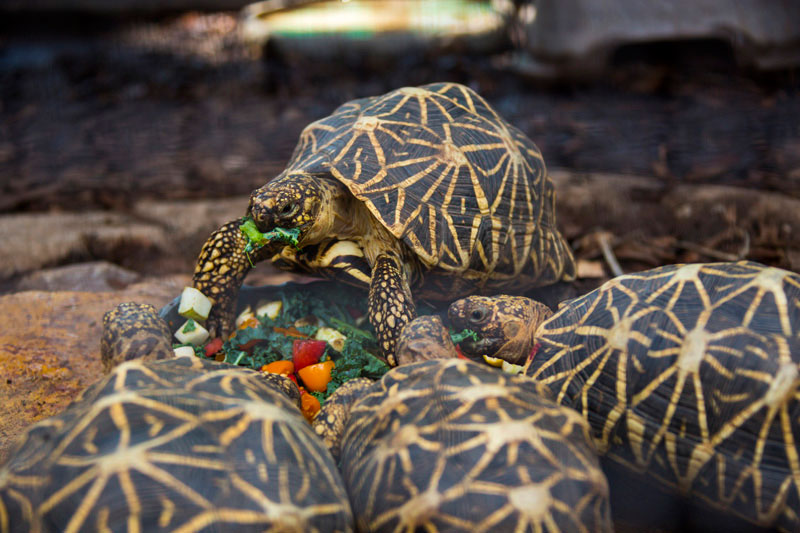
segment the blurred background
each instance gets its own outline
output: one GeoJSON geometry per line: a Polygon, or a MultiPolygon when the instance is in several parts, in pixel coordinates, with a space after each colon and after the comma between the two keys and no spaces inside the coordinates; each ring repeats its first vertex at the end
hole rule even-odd
{"type": "MultiPolygon", "coordinates": [[[[270,0],[253,4],[240,0],[1,0],[0,5],[0,236],[0,364],[7,378],[0,385],[0,458],[10,439],[26,424],[58,411],[99,373],[98,341],[102,314],[120,301],[137,300],[164,306],[188,283],[199,248],[214,228],[245,213],[248,193],[278,174],[287,162],[303,127],[349,100],[407,86],[450,80],[471,86],[540,146],[558,191],[557,222],[579,258],[579,290],[591,289],[615,274],[678,262],[750,259],[800,272],[800,0],[603,0],[364,0],[332,1],[270,0]]],[[[719,530],[721,517],[703,511],[686,515],[657,494],[648,502],[640,485],[611,481],[616,499],[635,525],[659,513],[674,530],[719,530]]],[[[263,265],[249,276],[248,283],[278,282],[288,278],[263,265]]]]}
{"type": "Polygon", "coordinates": [[[38,269],[87,261],[107,261],[140,274],[188,273],[201,244],[211,230],[242,212],[246,194],[283,170],[302,128],[350,99],[379,94],[398,87],[447,80],[469,84],[539,145],[559,188],[558,221],[581,260],[581,274],[592,286],[612,273],[609,250],[625,272],[679,261],[753,259],[787,268],[800,269],[800,2],[793,0],[676,0],[671,2],[562,0],[364,0],[334,1],[270,0],[253,4],[238,0],[4,0],[0,5],[0,228],[0,279],[6,292],[20,287],[19,280],[38,269]]]}

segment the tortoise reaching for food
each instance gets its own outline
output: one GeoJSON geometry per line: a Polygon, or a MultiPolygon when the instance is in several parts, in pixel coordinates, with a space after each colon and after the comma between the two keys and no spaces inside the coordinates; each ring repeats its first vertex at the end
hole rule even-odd
{"type": "MultiPolygon", "coordinates": [[[[396,355],[398,364],[403,366],[435,359],[457,358],[458,354],[452,341],[450,333],[438,315],[424,315],[414,319],[404,329],[398,341],[396,355]]],[[[313,422],[314,429],[337,460],[340,456],[341,439],[349,418],[349,414],[353,403],[359,399],[374,380],[367,378],[357,378],[345,382],[325,401],[313,422]]]]}
{"type": "Polygon", "coordinates": [[[608,486],[589,436],[589,427],[579,414],[542,396],[550,391],[525,377],[508,375],[464,359],[444,358],[409,364],[392,369],[377,382],[349,382],[330,396],[314,425],[322,433],[335,426],[325,416],[341,417],[329,444],[341,451],[339,461],[359,531],[573,531],[594,532],[611,531],[608,486]],[[335,416],[326,407],[342,400],[342,390],[345,398],[335,416]]]}
{"type": "Polygon", "coordinates": [[[566,303],[554,316],[543,323],[526,322],[525,307],[518,298],[504,297],[490,298],[470,297],[452,304],[449,313],[452,326],[470,328],[482,338],[461,343],[462,352],[477,359],[482,355],[529,358],[525,374],[550,387],[561,404],[577,409],[589,423],[599,451],[678,490],[759,525],[800,532],[800,276],[792,272],[744,261],[736,263],[674,265],[615,278],[591,293],[566,303]],[[517,354],[509,354],[510,340],[501,324],[514,321],[527,332],[515,336],[517,354]]]}
{"type": "Polygon", "coordinates": [[[76,531],[80,530],[183,531],[235,530],[240,531],[353,531],[353,521],[346,491],[332,458],[297,408],[299,393],[289,379],[193,357],[183,357],[154,361],[129,359],[117,349],[131,350],[138,356],[148,356],[141,343],[157,347],[169,346],[169,336],[161,336],[162,322],[152,307],[125,303],[104,321],[103,354],[107,360],[123,361],[106,377],[89,388],[65,412],[31,426],[16,444],[15,450],[0,468],[0,531],[76,531]]]}
{"type": "Polygon", "coordinates": [[[575,263],[567,244],[556,228],[553,187],[540,152],[529,138],[500,117],[477,93],[456,83],[440,83],[417,87],[400,88],[385,95],[351,101],[338,108],[332,115],[306,126],[285,171],[252,194],[247,213],[262,233],[279,228],[299,231],[297,246],[274,242],[247,254],[247,240],[240,232],[238,220],[224,225],[211,236],[200,252],[192,283],[215,303],[207,324],[212,335],[222,335],[231,329],[238,290],[253,262],[270,258],[279,267],[309,272],[369,288],[368,312],[387,360],[393,365],[395,342],[403,327],[415,316],[414,296],[443,301],[481,291],[517,292],[574,278],[575,263]]]}

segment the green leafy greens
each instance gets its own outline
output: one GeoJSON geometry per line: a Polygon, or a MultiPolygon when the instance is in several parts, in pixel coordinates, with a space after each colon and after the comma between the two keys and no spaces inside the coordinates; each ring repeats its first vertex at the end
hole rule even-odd
{"type": "Polygon", "coordinates": [[[265,233],[260,232],[252,218],[244,217],[239,227],[241,232],[248,238],[248,243],[245,251],[248,253],[256,250],[262,246],[270,242],[279,242],[289,244],[298,249],[298,240],[300,232],[298,228],[287,229],[281,228],[276,228],[265,233]]]}
{"type": "Polygon", "coordinates": [[[324,402],[340,385],[354,378],[365,377],[376,380],[389,371],[389,366],[366,350],[358,340],[352,340],[348,338],[342,351],[338,358],[334,358],[336,365],[331,373],[331,381],[324,393],[311,392],[320,402],[324,402]]]}
{"type": "Polygon", "coordinates": [[[451,330],[450,333],[451,338],[454,344],[457,344],[469,338],[473,340],[478,341],[479,337],[477,333],[469,329],[464,329],[460,332],[455,332],[451,330]]]}
{"type": "Polygon", "coordinates": [[[333,359],[336,365],[331,374],[332,380],[324,393],[310,392],[322,402],[344,382],[357,377],[379,378],[389,370],[389,366],[374,354],[380,351],[373,333],[354,324],[352,313],[363,316],[366,312],[367,299],[363,293],[353,289],[328,284],[324,291],[299,289],[278,291],[276,297],[282,300],[281,314],[274,320],[266,316],[259,317],[259,326],[237,330],[236,335],[223,344],[225,362],[257,369],[274,361],[291,359],[293,343],[298,338],[284,334],[288,329],[312,338],[319,329],[319,325],[296,325],[321,322],[342,332],[347,338],[340,353],[336,351],[328,344],[321,360],[333,359]]]}

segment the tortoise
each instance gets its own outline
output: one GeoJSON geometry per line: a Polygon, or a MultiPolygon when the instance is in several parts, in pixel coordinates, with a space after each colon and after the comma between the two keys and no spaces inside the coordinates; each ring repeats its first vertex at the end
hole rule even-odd
{"type": "Polygon", "coordinates": [[[24,433],[0,471],[0,531],[74,531],[88,529],[146,531],[202,531],[235,529],[239,531],[353,531],[353,519],[344,484],[332,458],[297,408],[300,393],[287,394],[289,379],[195,357],[146,360],[150,353],[140,347],[147,344],[154,352],[171,351],[168,335],[162,335],[162,322],[152,306],[127,304],[106,316],[103,347],[105,359],[121,361],[107,376],[88,388],[62,413],[33,425],[24,433]],[[130,352],[144,357],[126,361],[130,352]]]}
{"type": "MultiPolygon", "coordinates": [[[[400,366],[435,359],[457,358],[458,354],[449,332],[438,315],[423,315],[416,318],[406,325],[397,343],[396,356],[400,366]]],[[[360,377],[348,381],[339,386],[325,402],[313,421],[314,429],[331,452],[335,459],[339,460],[342,435],[349,419],[349,414],[352,406],[375,381],[364,377],[360,377]]]]}
{"type": "Polygon", "coordinates": [[[643,472],[670,487],[758,525],[789,531],[800,530],[800,274],[747,261],[731,263],[671,265],[615,278],[586,295],[565,303],[553,316],[540,324],[536,318],[526,326],[525,307],[517,297],[470,297],[453,303],[448,312],[453,327],[471,327],[482,339],[461,343],[462,352],[472,358],[503,349],[510,341],[500,324],[515,320],[526,333],[516,336],[518,354],[510,356],[514,361],[527,357],[525,374],[551,388],[558,402],[578,410],[591,426],[597,450],[636,472],[643,472]]]}
{"type": "Polygon", "coordinates": [[[524,377],[504,374],[493,368],[459,358],[438,358],[397,366],[375,383],[368,380],[346,383],[329,398],[315,422],[315,429],[327,438],[338,458],[355,517],[358,531],[612,531],[607,483],[589,436],[589,427],[579,414],[548,399],[549,390],[524,377]],[[338,405],[335,414],[328,410],[330,405],[338,405]],[[337,435],[326,433],[334,427],[337,435]]]}
{"type": "Polygon", "coordinates": [[[252,193],[247,213],[262,233],[276,229],[299,230],[297,247],[276,241],[248,254],[239,219],[221,226],[203,245],[195,269],[192,284],[214,302],[207,326],[212,335],[226,334],[232,327],[235,300],[242,280],[255,262],[268,259],[281,268],[305,272],[369,288],[368,315],[390,365],[397,364],[393,354],[399,332],[416,315],[414,297],[446,302],[463,295],[484,292],[518,292],[575,278],[575,262],[568,245],[556,227],[554,187],[540,152],[530,139],[503,119],[485,100],[468,87],[454,83],[438,83],[417,87],[404,87],[380,96],[358,99],[341,105],[334,113],[305,127],[285,171],[252,193]]]}

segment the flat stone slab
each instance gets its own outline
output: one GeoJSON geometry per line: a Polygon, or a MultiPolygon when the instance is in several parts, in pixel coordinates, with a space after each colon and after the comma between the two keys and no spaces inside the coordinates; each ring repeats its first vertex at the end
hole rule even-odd
{"type": "Polygon", "coordinates": [[[100,347],[103,314],[120,303],[129,301],[148,303],[160,308],[175,297],[190,280],[188,275],[138,282],[121,289],[98,292],[78,291],[26,291],[0,296],[0,306],[3,310],[3,319],[0,323],[0,367],[3,371],[0,383],[0,462],[16,435],[29,424],[57,413],[64,409],[77,393],[101,376],[100,347]]]}
{"type": "Polygon", "coordinates": [[[230,199],[205,200],[189,202],[181,201],[139,202],[127,213],[100,210],[77,213],[51,213],[17,214],[0,217],[0,235],[11,236],[0,240],[0,279],[16,277],[41,269],[78,262],[101,260],[111,262],[136,271],[153,275],[165,272],[191,272],[202,245],[211,233],[223,224],[244,214],[248,200],[247,196],[230,199]]]}

